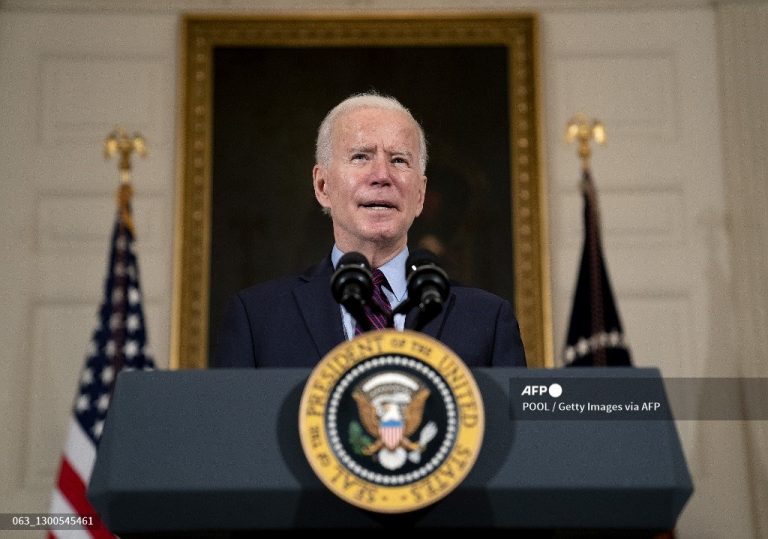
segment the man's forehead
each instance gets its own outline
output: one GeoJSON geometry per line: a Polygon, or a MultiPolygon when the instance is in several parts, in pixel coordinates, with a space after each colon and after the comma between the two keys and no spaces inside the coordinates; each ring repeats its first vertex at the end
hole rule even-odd
{"type": "Polygon", "coordinates": [[[363,126],[371,125],[372,126],[386,126],[390,125],[394,127],[417,130],[415,122],[408,114],[400,110],[368,107],[359,107],[346,112],[339,116],[335,125],[344,129],[353,129],[363,126]]]}
{"type": "Polygon", "coordinates": [[[334,139],[344,138],[347,143],[353,143],[352,139],[364,138],[369,134],[383,134],[387,133],[411,139],[409,142],[418,140],[418,128],[414,120],[407,114],[398,110],[365,107],[354,109],[343,114],[337,120],[334,131],[334,139]]]}

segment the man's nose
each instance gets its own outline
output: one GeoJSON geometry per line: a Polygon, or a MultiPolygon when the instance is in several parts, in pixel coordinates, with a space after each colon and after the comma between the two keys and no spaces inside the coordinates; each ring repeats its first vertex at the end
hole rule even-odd
{"type": "Polygon", "coordinates": [[[376,155],[372,161],[371,175],[370,177],[371,181],[378,183],[384,182],[389,183],[390,181],[390,172],[388,159],[382,155],[376,155]]]}

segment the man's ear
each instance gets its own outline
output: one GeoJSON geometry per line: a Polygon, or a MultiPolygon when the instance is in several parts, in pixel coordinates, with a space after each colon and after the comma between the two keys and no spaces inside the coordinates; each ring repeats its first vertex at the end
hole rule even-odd
{"type": "Polygon", "coordinates": [[[316,198],[320,205],[324,208],[330,208],[330,202],[327,190],[327,184],[326,180],[327,176],[327,169],[322,165],[316,163],[313,169],[313,185],[316,198]]]}
{"type": "Polygon", "coordinates": [[[422,182],[419,191],[419,200],[418,202],[419,206],[417,214],[418,217],[420,215],[423,209],[426,193],[427,179],[426,175],[421,177],[422,182]]]}

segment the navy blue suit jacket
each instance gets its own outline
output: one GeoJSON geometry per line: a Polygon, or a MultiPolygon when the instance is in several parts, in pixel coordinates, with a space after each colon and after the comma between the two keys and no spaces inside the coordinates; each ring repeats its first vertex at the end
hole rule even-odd
{"type": "MultiPolygon", "coordinates": [[[[330,278],[333,268],[329,257],[300,276],[287,277],[258,285],[239,292],[229,303],[218,339],[213,367],[313,367],[334,347],[345,340],[340,310],[330,291],[330,278]]],[[[508,301],[479,289],[454,285],[441,313],[425,325],[421,331],[443,342],[461,357],[468,366],[526,366],[525,356],[517,322],[508,301]]],[[[405,329],[415,327],[416,309],[406,315],[405,329]]]]}

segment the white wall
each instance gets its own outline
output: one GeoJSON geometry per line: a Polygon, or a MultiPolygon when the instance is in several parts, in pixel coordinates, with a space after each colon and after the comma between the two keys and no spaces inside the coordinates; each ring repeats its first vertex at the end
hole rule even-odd
{"type": "MultiPolygon", "coordinates": [[[[0,220],[2,320],[0,338],[0,432],[13,434],[0,437],[0,511],[46,511],[76,383],[100,299],[117,180],[115,164],[102,162],[100,142],[117,122],[142,132],[150,143],[150,157],[136,163],[134,209],[150,342],[160,366],[167,365],[170,322],[175,133],[179,12],[186,6],[203,7],[207,2],[136,3],[35,0],[0,3],[0,127],[0,220]]],[[[738,312],[728,293],[732,272],[726,216],[718,45],[718,11],[704,2],[645,2],[588,1],[540,3],[545,175],[549,184],[555,351],[561,353],[580,250],[581,224],[576,151],[561,141],[565,121],[579,109],[603,120],[608,129],[609,145],[595,150],[592,169],[601,195],[604,239],[610,272],[637,365],[659,365],[667,376],[737,376],[737,366],[725,360],[733,344],[733,314],[738,312]]],[[[697,491],[682,517],[678,534],[683,537],[753,536],[754,526],[741,423],[679,423],[697,491]]],[[[349,9],[407,8],[408,3],[338,1],[333,6],[349,9]]],[[[284,4],[275,2],[210,2],[212,7],[248,6],[271,11],[284,4]]],[[[419,2],[421,8],[479,6],[468,0],[445,2],[419,2]]],[[[482,4],[490,12],[532,5],[499,1],[482,4]]]]}
{"type": "Polygon", "coordinates": [[[0,419],[0,435],[0,512],[11,510],[43,511],[46,507],[72,403],[102,295],[118,178],[116,163],[103,161],[101,143],[116,123],[142,132],[150,142],[150,157],[136,164],[134,209],[137,222],[139,260],[150,341],[160,366],[168,366],[172,249],[177,23],[176,16],[2,11],[0,15],[0,81],[3,97],[0,123],[4,132],[0,146],[0,190],[2,323],[0,327],[0,396],[3,412],[0,419]]]}
{"type": "MultiPolygon", "coordinates": [[[[768,234],[768,218],[765,209],[768,199],[768,141],[764,133],[768,111],[768,44],[765,37],[768,30],[768,3],[721,5],[718,10],[723,112],[724,151],[727,190],[728,228],[731,238],[731,259],[733,263],[733,283],[730,289],[736,308],[733,325],[736,339],[730,354],[740,376],[768,378],[768,330],[768,282],[765,278],[768,267],[768,250],[765,245],[768,234]]],[[[768,445],[768,421],[749,421],[746,426],[746,440],[752,505],[757,536],[768,537],[768,460],[765,449],[768,445]]],[[[747,410],[756,416],[766,409],[764,394],[747,404],[747,410]]]]}

